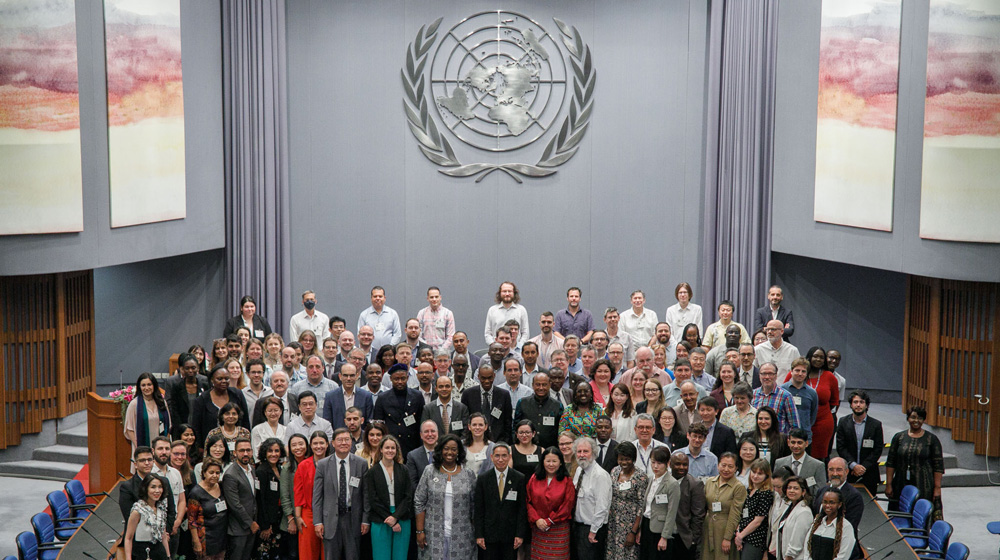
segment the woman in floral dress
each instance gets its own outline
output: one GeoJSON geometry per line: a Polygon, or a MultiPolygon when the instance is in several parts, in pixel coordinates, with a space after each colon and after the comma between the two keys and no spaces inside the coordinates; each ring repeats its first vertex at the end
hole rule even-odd
{"type": "Polygon", "coordinates": [[[618,466],[611,470],[612,488],[612,498],[608,520],[607,557],[619,560],[639,560],[639,547],[636,543],[636,537],[638,533],[644,508],[648,479],[644,472],[636,471],[635,466],[637,451],[631,442],[622,442],[617,448],[618,466]]]}

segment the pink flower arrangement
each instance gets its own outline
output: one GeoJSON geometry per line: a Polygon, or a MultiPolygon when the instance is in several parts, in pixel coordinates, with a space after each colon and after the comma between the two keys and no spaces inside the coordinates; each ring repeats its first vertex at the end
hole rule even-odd
{"type": "Polygon", "coordinates": [[[129,404],[136,396],[136,390],[135,385],[127,385],[127,386],[109,393],[108,398],[112,399],[120,404],[123,423],[124,423],[126,414],[129,404]]]}

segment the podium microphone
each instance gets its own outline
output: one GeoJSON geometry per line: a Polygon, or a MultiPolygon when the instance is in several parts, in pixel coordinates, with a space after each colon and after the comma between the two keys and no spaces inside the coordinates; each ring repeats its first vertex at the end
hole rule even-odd
{"type": "Polygon", "coordinates": [[[891,522],[892,518],[888,518],[874,527],[863,535],[858,537],[858,541],[874,532],[886,524],[891,522]]]}
{"type": "MultiPolygon", "coordinates": [[[[875,555],[884,551],[895,544],[905,539],[905,536],[901,536],[888,544],[869,554],[869,558],[874,560],[875,555]]],[[[879,560],[884,560],[889,556],[895,551],[889,551],[891,552],[879,560]]]]}

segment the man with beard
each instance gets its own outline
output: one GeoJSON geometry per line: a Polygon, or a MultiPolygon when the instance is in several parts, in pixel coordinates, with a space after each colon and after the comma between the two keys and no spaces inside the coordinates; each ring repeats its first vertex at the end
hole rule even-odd
{"type": "Polygon", "coordinates": [[[581,437],[574,442],[573,446],[578,466],[575,476],[574,485],[577,489],[576,505],[572,526],[572,541],[577,552],[577,557],[581,560],[602,560],[605,556],[608,517],[612,496],[612,480],[609,473],[595,462],[595,441],[588,437],[581,437]]]}
{"type": "Polygon", "coordinates": [[[554,328],[554,317],[551,311],[546,311],[541,314],[539,322],[540,334],[529,341],[536,344],[539,350],[539,362],[543,368],[547,368],[551,366],[551,359],[552,355],[555,351],[563,348],[563,337],[555,335],[554,328]]]}
{"type": "Polygon", "coordinates": [[[855,547],[850,556],[851,560],[856,560],[863,557],[857,538],[858,530],[861,524],[864,508],[864,501],[859,491],[852,485],[847,483],[848,470],[847,463],[843,458],[836,457],[829,460],[827,467],[827,474],[828,484],[822,487],[814,494],[813,513],[818,514],[822,511],[823,497],[827,490],[831,488],[838,488],[842,495],[845,508],[845,517],[851,524],[854,530],[855,538],[855,547]]]}
{"type": "Polygon", "coordinates": [[[529,339],[529,330],[528,315],[524,307],[520,303],[520,294],[513,282],[502,282],[495,296],[496,304],[489,308],[486,317],[484,335],[486,343],[490,344],[494,343],[496,330],[510,319],[516,320],[521,328],[519,335],[518,346],[529,339]]]}

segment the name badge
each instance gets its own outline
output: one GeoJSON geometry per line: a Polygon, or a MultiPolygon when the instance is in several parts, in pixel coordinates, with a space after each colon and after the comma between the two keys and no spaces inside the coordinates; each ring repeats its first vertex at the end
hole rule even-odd
{"type": "Polygon", "coordinates": [[[528,454],[530,455],[526,455],[526,462],[531,463],[536,463],[539,461],[538,456],[537,454],[528,454]]]}
{"type": "Polygon", "coordinates": [[[872,448],[874,447],[874,443],[873,439],[863,439],[862,442],[862,447],[865,448],[872,448]]]}
{"type": "Polygon", "coordinates": [[[460,430],[464,429],[464,426],[461,420],[456,420],[458,421],[452,421],[451,424],[451,429],[454,430],[460,430]]]}
{"type": "Polygon", "coordinates": [[[676,401],[675,406],[679,406],[683,404],[683,399],[679,398],[676,401]]]}
{"type": "Polygon", "coordinates": [[[668,495],[664,494],[659,494],[655,495],[655,503],[658,504],[667,504],[668,502],[668,495]]]}
{"type": "Polygon", "coordinates": [[[815,477],[810,476],[806,479],[807,485],[811,487],[816,485],[816,482],[815,477]]]}
{"type": "Polygon", "coordinates": [[[227,503],[221,500],[216,502],[216,511],[218,512],[222,512],[227,510],[227,503]]]}
{"type": "Polygon", "coordinates": [[[386,329],[385,325],[380,323],[376,323],[374,330],[378,332],[384,331],[386,329]]]}
{"type": "Polygon", "coordinates": [[[413,425],[417,422],[412,414],[406,416],[403,421],[405,426],[411,426],[413,425]]]}
{"type": "Polygon", "coordinates": [[[802,404],[802,400],[800,396],[793,396],[793,401],[796,406],[801,406],[802,404]]]}
{"type": "Polygon", "coordinates": [[[278,487],[279,485],[278,481],[271,481],[269,485],[271,491],[278,491],[278,487]]]}
{"type": "Polygon", "coordinates": [[[259,480],[255,480],[254,483],[254,488],[257,490],[261,489],[260,488],[260,484],[259,480]]]}
{"type": "Polygon", "coordinates": [[[485,448],[483,451],[476,453],[471,454],[471,458],[474,460],[485,460],[486,457],[486,453],[485,448]]]}
{"type": "Polygon", "coordinates": [[[626,491],[630,489],[631,489],[632,485],[631,481],[627,481],[622,483],[619,485],[619,490],[622,491],[626,491]]]}
{"type": "Polygon", "coordinates": [[[502,416],[502,412],[498,407],[494,407],[491,413],[492,416],[498,419],[502,416]]]}
{"type": "Polygon", "coordinates": [[[742,514],[743,518],[747,518],[750,517],[748,508],[744,508],[742,514]]]}
{"type": "Polygon", "coordinates": [[[352,476],[349,481],[349,486],[354,488],[358,487],[360,483],[360,479],[358,477],[354,477],[352,476]]]}
{"type": "Polygon", "coordinates": [[[711,507],[711,511],[714,512],[721,512],[722,510],[722,506],[721,502],[712,502],[711,507]]]}
{"type": "Polygon", "coordinates": [[[510,501],[516,501],[517,499],[517,491],[513,490],[509,490],[505,498],[505,500],[510,501]]]}
{"type": "Polygon", "coordinates": [[[261,339],[264,337],[264,331],[261,329],[257,329],[256,331],[255,329],[255,334],[256,338],[261,339]]]}
{"type": "Polygon", "coordinates": [[[547,416],[542,418],[542,425],[545,426],[555,426],[555,418],[551,416],[547,416]]]}
{"type": "Polygon", "coordinates": [[[444,329],[446,326],[446,322],[444,318],[438,318],[435,322],[434,324],[436,328],[440,329],[444,329]]]}
{"type": "Polygon", "coordinates": [[[227,447],[229,448],[230,452],[233,452],[235,449],[235,442],[227,442],[227,447]]]}

